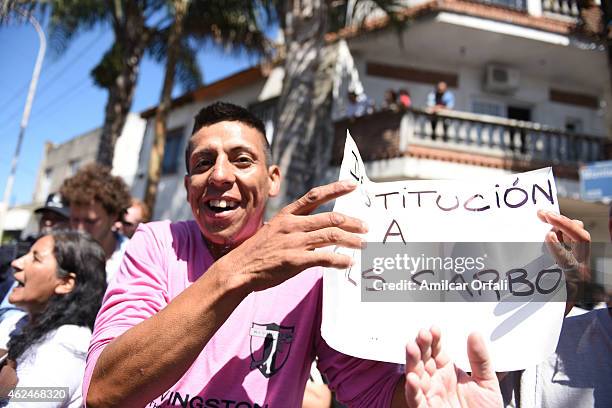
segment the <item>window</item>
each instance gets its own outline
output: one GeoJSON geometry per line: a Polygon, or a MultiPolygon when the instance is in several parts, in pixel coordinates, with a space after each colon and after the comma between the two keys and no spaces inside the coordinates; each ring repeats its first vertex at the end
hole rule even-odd
{"type": "Polygon", "coordinates": [[[503,105],[498,103],[491,102],[480,100],[474,100],[472,103],[472,113],[503,117],[504,113],[503,105]]]}
{"type": "Polygon", "coordinates": [[[163,160],[162,161],[162,175],[173,174],[177,173],[179,161],[181,156],[180,152],[184,130],[184,127],[167,130],[163,160]]]}
{"type": "Polygon", "coordinates": [[[80,161],[79,159],[69,160],[70,172],[70,174],[73,175],[77,172],[80,166],[80,161]]]}
{"type": "Polygon", "coordinates": [[[575,133],[582,133],[583,131],[583,124],[581,119],[577,118],[567,118],[565,124],[565,128],[566,132],[575,133]]]}

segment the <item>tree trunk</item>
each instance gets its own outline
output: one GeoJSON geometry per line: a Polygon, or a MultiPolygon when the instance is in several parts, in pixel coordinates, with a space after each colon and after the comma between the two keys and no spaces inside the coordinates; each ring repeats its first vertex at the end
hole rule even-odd
{"type": "Polygon", "coordinates": [[[144,200],[154,214],[156,199],[159,181],[161,176],[162,167],[161,167],[165,149],[166,134],[167,128],[166,123],[167,117],[171,107],[171,99],[175,76],[175,71],[178,58],[179,46],[183,30],[183,21],[189,4],[189,0],[175,0],[174,5],[175,14],[173,24],[170,30],[167,49],[167,57],[165,75],[159,105],[156,111],[154,128],[155,132],[153,146],[151,151],[147,175],[147,181],[144,200]]]}
{"type": "Polygon", "coordinates": [[[279,197],[272,201],[268,210],[271,215],[288,203],[294,200],[319,183],[328,166],[333,136],[333,129],[331,119],[331,93],[333,77],[332,73],[335,60],[335,46],[325,47],[324,35],[327,31],[328,19],[328,9],[326,0],[287,0],[285,20],[285,38],[286,50],[283,89],[279,99],[277,123],[273,144],[273,157],[281,169],[283,180],[279,197]]]}
{"type": "Polygon", "coordinates": [[[131,107],[138,76],[140,62],[143,56],[148,39],[142,14],[136,9],[127,8],[125,12],[130,14],[124,19],[125,23],[119,24],[120,17],[116,18],[114,29],[116,41],[122,44],[122,67],[118,76],[108,90],[109,94],[105,110],[105,117],[97,153],[96,162],[112,168],[115,144],[122,131],[131,107]]]}

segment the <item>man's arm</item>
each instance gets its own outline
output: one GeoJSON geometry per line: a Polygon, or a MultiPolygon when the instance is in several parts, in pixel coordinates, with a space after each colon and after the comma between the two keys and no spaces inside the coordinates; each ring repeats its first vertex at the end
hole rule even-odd
{"type": "Polygon", "coordinates": [[[142,406],[159,396],[181,378],[208,342],[242,300],[252,291],[263,290],[279,284],[312,266],[346,268],[352,262],[348,256],[329,252],[315,252],[314,249],[331,245],[361,248],[361,239],[355,234],[367,232],[364,224],[359,220],[336,213],[308,215],[322,203],[353,191],[355,187],[354,183],[338,182],[313,189],[302,198],[286,207],[252,237],[213,264],[201,277],[159,312],[131,328],[108,344],[99,357],[92,375],[87,396],[87,406],[142,406]]]}

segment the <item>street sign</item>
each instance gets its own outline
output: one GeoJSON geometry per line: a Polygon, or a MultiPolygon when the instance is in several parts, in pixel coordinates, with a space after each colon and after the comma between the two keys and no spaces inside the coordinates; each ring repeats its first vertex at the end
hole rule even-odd
{"type": "Polygon", "coordinates": [[[581,199],[589,201],[597,201],[612,200],[612,160],[610,161],[605,161],[595,162],[584,166],[579,170],[580,178],[580,185],[581,199]]]}

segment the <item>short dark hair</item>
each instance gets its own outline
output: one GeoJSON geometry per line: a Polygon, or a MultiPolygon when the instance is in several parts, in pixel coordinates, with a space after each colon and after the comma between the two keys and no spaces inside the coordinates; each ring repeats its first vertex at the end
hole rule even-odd
{"type": "MultiPolygon", "coordinates": [[[[271,147],[266,137],[265,125],[258,117],[245,108],[231,103],[223,102],[216,102],[201,109],[195,117],[195,121],[191,136],[198,132],[202,128],[223,121],[237,121],[257,130],[261,136],[265,155],[266,165],[270,166],[272,163],[271,147]]],[[[185,152],[185,163],[187,174],[190,172],[189,165],[189,160],[192,150],[191,137],[189,138],[185,152]]]]}

